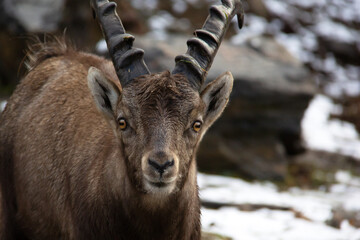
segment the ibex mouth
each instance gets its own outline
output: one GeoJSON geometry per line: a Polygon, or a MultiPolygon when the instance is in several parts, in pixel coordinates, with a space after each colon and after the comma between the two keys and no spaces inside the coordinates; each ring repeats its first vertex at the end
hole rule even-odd
{"type": "Polygon", "coordinates": [[[151,185],[159,188],[168,186],[174,183],[176,177],[172,177],[168,178],[165,179],[161,177],[159,178],[153,178],[146,175],[144,176],[146,181],[147,182],[151,185]]]}
{"type": "Polygon", "coordinates": [[[174,178],[166,179],[168,180],[162,179],[153,179],[146,176],[145,175],[144,185],[145,183],[145,188],[148,192],[149,193],[156,193],[169,194],[174,190],[176,181],[175,180],[174,178]]]}
{"type": "Polygon", "coordinates": [[[168,184],[164,182],[150,182],[150,184],[156,187],[161,188],[167,186],[168,184]]]}

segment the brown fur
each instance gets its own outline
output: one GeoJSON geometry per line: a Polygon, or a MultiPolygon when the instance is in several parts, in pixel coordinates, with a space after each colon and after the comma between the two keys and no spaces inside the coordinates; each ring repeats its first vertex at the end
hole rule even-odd
{"type": "Polygon", "coordinates": [[[26,58],[25,65],[28,71],[30,71],[38,65],[47,59],[52,58],[58,56],[62,56],[66,55],[71,52],[75,52],[75,48],[71,44],[66,42],[65,35],[63,37],[47,36],[45,34],[43,43],[38,37],[34,37],[29,40],[33,43],[29,43],[28,48],[26,52],[26,58]]]}
{"type": "MultiPolygon", "coordinates": [[[[0,239],[175,239],[200,239],[200,210],[196,177],[195,153],[202,136],[215,118],[206,123],[206,114],[210,115],[198,92],[194,91],[184,77],[167,72],[145,76],[136,79],[122,89],[119,83],[111,62],[96,56],[76,51],[62,44],[42,45],[40,52],[30,54],[30,71],[17,87],[0,118],[0,223],[4,226],[0,230],[0,239]],[[118,87],[121,96],[118,101],[113,117],[105,117],[97,109],[87,84],[88,69],[92,66],[96,67],[118,87]],[[144,173],[155,174],[147,164],[147,159],[153,151],[171,152],[176,160],[173,170],[164,173],[164,178],[176,176],[174,189],[166,193],[152,193],[152,188],[146,187],[144,173]],[[198,134],[192,130],[192,123],[200,116],[204,117],[204,127],[198,134]],[[117,122],[118,117],[126,118],[129,126],[125,131],[119,129],[117,122]]],[[[211,93],[211,86],[209,95],[216,95],[219,91],[211,93]]]]}

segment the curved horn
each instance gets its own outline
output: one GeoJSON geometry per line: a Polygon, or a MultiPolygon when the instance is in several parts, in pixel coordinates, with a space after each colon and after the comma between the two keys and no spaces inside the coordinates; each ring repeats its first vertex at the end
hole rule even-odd
{"type": "Polygon", "coordinates": [[[94,17],[97,17],[100,26],[106,41],[116,72],[122,86],[124,86],[136,77],[150,73],[143,59],[144,52],[142,49],[134,48],[132,46],[135,39],[132,35],[126,33],[122,23],[116,12],[116,3],[105,0],[89,0],[94,13],[94,17]]]}
{"type": "Polygon", "coordinates": [[[208,71],[211,66],[218,49],[234,15],[237,14],[239,28],[242,28],[244,16],[241,0],[222,0],[222,5],[218,5],[210,7],[210,13],[202,29],[199,29],[194,32],[195,37],[194,37],[187,41],[188,49],[185,54],[179,55],[175,58],[176,65],[172,73],[174,74],[179,73],[186,76],[195,89],[200,90],[208,71]]]}

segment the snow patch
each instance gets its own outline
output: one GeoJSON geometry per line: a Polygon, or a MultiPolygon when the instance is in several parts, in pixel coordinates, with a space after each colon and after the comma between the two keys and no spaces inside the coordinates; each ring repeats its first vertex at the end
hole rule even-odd
{"type": "Polygon", "coordinates": [[[344,205],[346,209],[357,210],[360,205],[358,200],[360,197],[360,186],[350,188],[347,184],[355,180],[344,172],[338,172],[337,179],[342,182],[333,186],[342,186],[342,192],[337,192],[332,190],[328,192],[323,191],[303,190],[297,188],[293,188],[286,192],[279,192],[276,186],[270,183],[249,183],[239,179],[201,174],[198,174],[198,181],[200,188],[200,196],[202,200],[226,203],[241,204],[265,204],[284,207],[288,206],[301,213],[310,220],[296,217],[294,212],[288,211],[273,210],[265,208],[255,211],[241,211],[232,207],[224,207],[217,210],[202,208],[202,226],[205,231],[216,233],[233,238],[235,240],[242,239],[253,240],[275,240],[279,239],[298,240],[302,239],[323,240],[358,240],[360,236],[360,229],[356,229],[349,224],[346,220],[341,223],[340,229],[333,228],[326,225],[325,221],[332,217],[332,209],[344,205]]]}
{"type": "Polygon", "coordinates": [[[349,172],[341,170],[340,169],[337,173],[336,171],[335,177],[336,181],[340,183],[352,186],[360,187],[360,178],[352,176],[349,172]]]}
{"type": "Polygon", "coordinates": [[[353,30],[351,30],[346,26],[342,24],[338,23],[335,22],[329,19],[327,19],[317,23],[314,28],[315,32],[322,36],[342,42],[345,42],[350,43],[358,41],[360,37],[360,35],[357,31],[353,30]]]}
{"type": "Polygon", "coordinates": [[[326,2],[326,0],[304,0],[298,1],[300,0],[288,0],[288,2],[298,6],[300,6],[304,8],[309,8],[317,6],[323,6],[326,2]]]}
{"type": "Polygon", "coordinates": [[[236,26],[235,30],[239,33],[232,37],[230,41],[234,44],[240,44],[244,42],[248,39],[257,36],[262,35],[265,31],[267,26],[267,22],[264,18],[256,16],[257,15],[248,14],[245,19],[245,23],[246,27],[245,27],[240,30],[236,26]]]}
{"type": "Polygon", "coordinates": [[[310,218],[314,221],[323,222],[332,217],[331,208],[331,204],[321,197],[318,196],[314,193],[308,192],[307,196],[302,196],[304,192],[301,190],[294,188],[291,192],[285,193],[279,193],[277,187],[270,183],[263,184],[259,183],[253,184],[240,180],[215,176],[200,175],[198,179],[200,188],[200,197],[205,200],[209,200],[219,202],[242,204],[250,203],[253,204],[265,204],[286,207],[292,207],[302,212],[306,216],[310,218]]]}
{"type": "Polygon", "coordinates": [[[0,104],[0,112],[1,112],[5,109],[7,102],[8,101],[1,101],[0,104]]]}
{"type": "Polygon", "coordinates": [[[268,9],[268,10],[277,15],[282,16],[288,16],[292,13],[289,10],[290,7],[289,4],[284,1],[272,0],[265,0],[264,3],[268,9]]]}
{"type": "Polygon", "coordinates": [[[99,43],[98,41],[95,47],[96,52],[100,54],[104,54],[108,52],[108,50],[106,42],[103,38],[101,41],[100,39],[99,43]]]}
{"type": "Polygon", "coordinates": [[[316,76],[325,84],[324,89],[326,93],[334,97],[341,97],[345,95],[355,96],[360,95],[360,68],[357,66],[347,66],[337,62],[333,56],[328,56],[324,59],[319,55],[317,51],[319,47],[318,38],[320,36],[335,43],[337,42],[352,45],[356,45],[360,50],[360,32],[351,24],[345,25],[344,23],[356,23],[360,21],[360,0],[334,0],[330,1],[322,0],[288,0],[284,1],[276,0],[264,0],[265,5],[269,11],[280,18],[276,28],[272,27],[272,23],[267,24],[265,33],[271,34],[291,52],[295,56],[305,63],[309,64],[319,72],[327,73],[324,76],[320,74],[316,76]],[[296,33],[288,34],[283,33],[282,27],[286,21],[290,25],[296,33]],[[331,69],[329,66],[329,60],[333,61],[331,69]],[[329,78],[332,82],[328,83],[329,78]]]}
{"type": "Polygon", "coordinates": [[[219,210],[202,209],[202,226],[205,231],[218,233],[230,237],[235,240],[276,240],[280,239],[295,240],[309,239],[314,240],[330,240],[349,239],[356,240],[356,236],[360,236],[360,231],[354,228],[349,224],[344,224],[341,229],[337,229],[327,226],[322,223],[315,223],[294,217],[294,213],[288,212],[263,209],[253,212],[243,212],[233,208],[223,208],[219,210]]]}
{"type": "Polygon", "coordinates": [[[131,2],[132,6],[138,9],[144,9],[142,10],[152,11],[157,8],[158,4],[158,0],[133,0],[129,2],[131,2]]]}
{"type": "Polygon", "coordinates": [[[165,11],[161,11],[156,15],[151,17],[148,21],[151,31],[149,34],[156,38],[161,40],[165,40],[167,37],[167,28],[168,28],[175,23],[175,19],[172,15],[165,11]]]}
{"type": "Polygon", "coordinates": [[[172,7],[173,11],[179,14],[185,13],[184,12],[187,10],[188,6],[187,8],[187,3],[183,1],[172,0],[172,5],[173,3],[172,7]]]}
{"type": "Polygon", "coordinates": [[[339,107],[334,104],[331,99],[323,95],[318,95],[314,97],[305,113],[301,123],[303,136],[306,146],[311,149],[320,150],[342,154],[360,159],[360,138],[353,124],[341,121],[337,119],[330,119],[330,115],[335,112],[339,113],[339,107]]]}

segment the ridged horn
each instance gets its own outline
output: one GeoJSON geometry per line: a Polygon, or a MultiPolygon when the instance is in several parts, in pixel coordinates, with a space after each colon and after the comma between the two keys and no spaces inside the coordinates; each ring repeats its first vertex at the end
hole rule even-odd
{"type": "Polygon", "coordinates": [[[97,19],[106,41],[108,47],[109,53],[111,57],[118,77],[122,86],[124,86],[129,83],[133,79],[142,75],[151,74],[143,60],[144,52],[142,49],[132,47],[135,37],[126,33],[122,23],[116,12],[116,3],[105,0],[90,0],[90,4],[93,10],[94,15],[97,19]]]}
{"type": "Polygon", "coordinates": [[[228,28],[233,17],[237,15],[239,28],[241,29],[243,25],[244,15],[241,0],[222,0],[222,5],[218,5],[210,7],[210,13],[201,29],[196,30],[194,33],[195,36],[187,41],[188,50],[185,54],[179,55],[175,58],[176,65],[171,74],[177,74],[177,73],[185,75],[195,89],[200,90],[214,59],[223,38],[228,28]]]}

